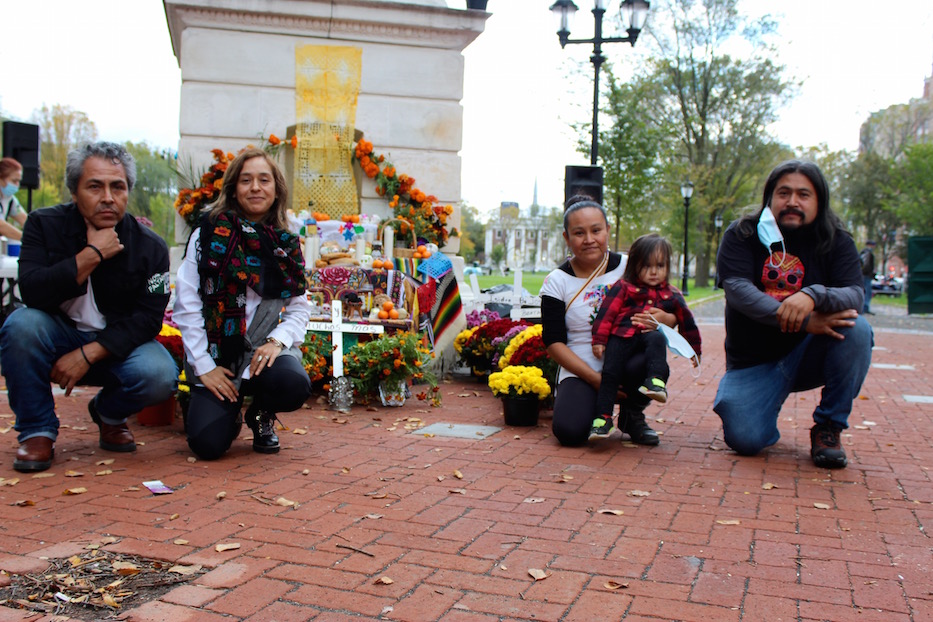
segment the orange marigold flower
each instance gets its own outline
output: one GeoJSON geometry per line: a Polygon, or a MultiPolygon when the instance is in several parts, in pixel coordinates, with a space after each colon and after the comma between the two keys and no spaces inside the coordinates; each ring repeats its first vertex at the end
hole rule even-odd
{"type": "Polygon", "coordinates": [[[399,359],[395,359],[393,362],[394,367],[397,369],[402,366],[403,362],[399,359]]]}
{"type": "Polygon", "coordinates": [[[268,142],[272,145],[277,145],[281,143],[281,141],[278,137],[273,134],[269,134],[268,142]]]}
{"type": "Polygon", "coordinates": [[[290,138],[290,143],[292,148],[297,148],[298,143],[298,139],[297,135],[293,135],[291,139],[290,138]]]}
{"type": "Polygon", "coordinates": [[[385,168],[384,173],[386,176],[390,178],[395,176],[396,174],[396,169],[392,166],[390,165],[385,168]]]}
{"type": "Polygon", "coordinates": [[[361,167],[365,168],[369,166],[371,162],[371,160],[368,155],[363,155],[360,159],[360,163],[361,167]]]}
{"type": "Polygon", "coordinates": [[[219,158],[223,157],[224,153],[221,149],[216,149],[216,148],[211,150],[211,153],[214,154],[215,158],[219,158]]]}

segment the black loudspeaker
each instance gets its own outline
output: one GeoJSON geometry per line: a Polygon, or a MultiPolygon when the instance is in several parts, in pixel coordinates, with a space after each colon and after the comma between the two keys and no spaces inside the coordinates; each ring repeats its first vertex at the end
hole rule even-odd
{"type": "Polygon", "coordinates": [[[568,199],[575,195],[588,195],[595,201],[602,204],[603,190],[603,169],[598,166],[575,166],[569,165],[565,167],[565,208],[568,199]]]}
{"type": "Polygon", "coordinates": [[[3,157],[10,157],[18,161],[23,168],[21,187],[35,190],[39,188],[39,170],[40,154],[39,129],[38,125],[22,123],[6,120],[3,124],[3,140],[2,149],[3,157]]]}

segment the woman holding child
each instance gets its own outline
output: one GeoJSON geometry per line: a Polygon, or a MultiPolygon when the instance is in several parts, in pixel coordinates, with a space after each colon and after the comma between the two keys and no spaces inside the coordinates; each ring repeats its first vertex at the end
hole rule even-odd
{"type": "Polygon", "coordinates": [[[241,430],[240,410],[246,395],[254,396],[244,419],[253,432],[253,450],[262,453],[277,453],[280,445],[274,428],[277,413],[299,409],[310,394],[310,379],[302,366],[299,348],[303,341],[311,310],[305,294],[304,266],[298,237],[286,229],[287,187],[279,167],[260,149],[248,149],[236,157],[226,170],[218,200],[190,237],[184,260],[178,271],[173,318],[182,332],[186,358],[186,375],[193,383],[186,425],[189,447],[202,459],[217,459],[227,451],[241,430]]]}
{"type": "MultiPolygon", "coordinates": [[[[562,445],[573,446],[582,444],[589,438],[596,413],[596,400],[601,378],[602,362],[593,355],[592,325],[604,296],[611,286],[623,276],[626,262],[624,256],[608,251],[609,227],[605,210],[599,203],[586,196],[574,196],[569,199],[565,208],[563,236],[572,256],[547,276],[541,289],[543,336],[549,354],[560,366],[553,418],[553,433],[562,445]]],[[[618,428],[629,435],[635,444],[657,445],[660,437],[646,424],[644,410],[650,399],[637,390],[646,375],[644,354],[638,354],[625,361],[623,377],[636,380],[631,385],[624,383],[620,389],[626,394],[622,400],[618,428]]],[[[648,308],[645,313],[634,314],[632,322],[645,328],[653,325],[652,318],[669,326],[676,325],[677,317],[656,308],[648,308]]]]}

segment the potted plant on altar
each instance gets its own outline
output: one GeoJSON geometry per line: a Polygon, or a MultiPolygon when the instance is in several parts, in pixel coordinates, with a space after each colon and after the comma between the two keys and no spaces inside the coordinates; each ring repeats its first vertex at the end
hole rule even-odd
{"type": "MultiPolygon", "coordinates": [[[[414,332],[400,331],[393,334],[383,334],[373,340],[357,344],[344,357],[345,375],[351,379],[357,399],[367,404],[369,399],[379,396],[384,406],[400,406],[404,404],[409,382],[413,380],[423,381],[431,386],[430,399],[435,405],[439,404],[439,394],[435,375],[428,368],[434,354],[423,343],[420,335],[414,332]]],[[[421,399],[428,399],[430,393],[426,391],[417,396],[421,399]]]]}
{"type": "Polygon", "coordinates": [[[525,326],[529,324],[523,320],[515,321],[508,318],[502,318],[482,324],[472,329],[468,329],[460,333],[455,340],[454,345],[463,364],[472,368],[474,375],[483,376],[492,369],[494,356],[498,353],[496,347],[493,343],[494,340],[507,333],[516,326],[525,326]]]}
{"type": "Polygon", "coordinates": [[[326,381],[332,377],[332,355],[334,348],[329,334],[320,334],[309,331],[300,349],[302,353],[302,363],[312,383],[312,387],[320,389],[326,381]]]}
{"type": "Polygon", "coordinates": [[[542,371],[539,367],[511,365],[498,372],[492,373],[489,377],[488,383],[495,396],[502,398],[505,424],[515,426],[533,426],[537,424],[540,401],[545,399],[551,394],[551,388],[542,371]]]}
{"type": "MultiPolygon", "coordinates": [[[[137,414],[137,422],[141,425],[170,425],[174,419],[178,399],[181,391],[187,391],[187,386],[180,384],[176,395],[161,403],[146,407],[137,414]]],[[[183,370],[184,354],[181,333],[177,327],[163,321],[160,332],[155,339],[170,353],[178,370],[183,370]]],[[[183,371],[178,379],[183,382],[183,371]]]]}

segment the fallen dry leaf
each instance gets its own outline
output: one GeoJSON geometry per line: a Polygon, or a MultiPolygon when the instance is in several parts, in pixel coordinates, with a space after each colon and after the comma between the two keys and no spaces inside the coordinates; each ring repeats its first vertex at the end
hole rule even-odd
{"type": "Polygon", "coordinates": [[[527,498],[523,500],[523,503],[531,503],[531,504],[544,502],[546,500],[543,498],[527,498]]]}
{"type": "Polygon", "coordinates": [[[448,492],[452,494],[458,494],[465,495],[466,492],[465,489],[459,488],[457,489],[450,489],[448,492]]]}
{"type": "Polygon", "coordinates": [[[185,539],[177,539],[173,541],[174,544],[179,545],[186,545],[190,542],[189,541],[185,539]]]}
{"type": "Polygon", "coordinates": [[[21,478],[11,478],[9,479],[5,479],[2,481],[0,481],[0,486],[14,486],[19,483],[20,479],[21,478]]]}
{"type": "Polygon", "coordinates": [[[193,457],[194,456],[190,456],[186,459],[188,463],[195,463],[197,462],[197,458],[193,457]]]}
{"type": "Polygon", "coordinates": [[[298,435],[305,435],[308,433],[307,429],[301,428],[297,428],[293,430],[292,429],[292,433],[298,435]]]}
{"type": "Polygon", "coordinates": [[[737,525],[741,524],[740,520],[736,519],[726,519],[722,520],[716,520],[716,523],[722,525],[737,525]]]}
{"type": "Polygon", "coordinates": [[[616,590],[624,588],[627,588],[629,584],[626,582],[619,582],[611,580],[605,583],[604,586],[607,589],[612,590],[616,590]]]}
{"type": "Polygon", "coordinates": [[[645,497],[650,496],[651,493],[646,491],[637,490],[633,490],[628,492],[628,496],[639,497],[645,497]]]}
{"type": "Polygon", "coordinates": [[[609,514],[619,516],[624,514],[623,510],[603,508],[598,510],[598,513],[603,514],[609,514]]]}
{"type": "Polygon", "coordinates": [[[303,475],[308,475],[310,472],[310,470],[308,469],[303,469],[301,473],[303,475]]]}
{"type": "Polygon", "coordinates": [[[106,470],[102,470],[95,473],[95,476],[104,476],[109,475],[113,473],[113,471],[109,469],[104,469],[106,470]]]}
{"type": "Polygon", "coordinates": [[[19,500],[12,503],[11,505],[17,507],[21,507],[36,506],[35,502],[31,500],[19,500]]]}
{"type": "Polygon", "coordinates": [[[771,483],[766,483],[762,485],[762,489],[766,490],[770,490],[779,487],[775,484],[771,483]]]}
{"type": "Polygon", "coordinates": [[[827,510],[831,508],[830,504],[820,503],[818,502],[813,504],[815,508],[819,509],[823,509],[827,510]]]}
{"type": "Polygon", "coordinates": [[[75,488],[70,488],[63,491],[62,495],[76,495],[86,493],[87,489],[83,487],[79,487],[75,488]]]}
{"type": "Polygon", "coordinates": [[[127,576],[138,574],[140,570],[136,565],[130,562],[116,561],[111,565],[118,575],[127,576]]]}
{"type": "Polygon", "coordinates": [[[288,499],[284,497],[280,497],[276,499],[275,503],[280,506],[285,507],[297,507],[297,503],[288,499]]]}
{"type": "Polygon", "coordinates": [[[529,575],[533,577],[537,581],[543,580],[549,577],[551,575],[540,569],[532,568],[528,570],[529,575]]]}
{"type": "Polygon", "coordinates": [[[95,463],[96,466],[103,466],[110,465],[114,463],[115,459],[111,458],[112,459],[106,459],[100,460],[96,462],[95,463]]]}
{"type": "Polygon", "coordinates": [[[379,578],[374,581],[374,584],[383,584],[387,585],[395,582],[390,578],[386,576],[384,576],[379,578]]]}
{"type": "Polygon", "coordinates": [[[454,470],[453,472],[453,476],[458,479],[463,479],[463,473],[458,470],[454,470]]]}
{"type": "Polygon", "coordinates": [[[363,518],[372,519],[379,519],[383,517],[383,515],[379,514],[372,513],[364,516],[363,518]]]}
{"type": "Polygon", "coordinates": [[[196,573],[200,571],[202,567],[200,564],[195,564],[193,565],[176,565],[169,568],[168,572],[175,573],[184,576],[188,576],[196,573]]]}
{"type": "MultiPolygon", "coordinates": [[[[55,473],[49,472],[41,472],[43,473],[38,473],[33,475],[32,477],[33,479],[37,479],[53,477],[55,476],[55,473]]],[[[67,477],[69,472],[66,472],[65,476],[67,477]]]]}
{"type": "Polygon", "coordinates": [[[220,543],[215,546],[215,550],[218,552],[223,552],[231,550],[239,549],[241,545],[238,543],[220,543]]]}
{"type": "Polygon", "coordinates": [[[387,493],[378,493],[375,492],[371,493],[365,493],[364,497],[365,496],[368,496],[374,499],[383,499],[387,497],[387,493]]]}
{"type": "Polygon", "coordinates": [[[103,593],[101,596],[103,602],[106,605],[113,608],[119,608],[120,604],[108,593],[103,593]]]}
{"type": "Polygon", "coordinates": [[[173,514],[169,516],[169,520],[172,521],[173,521],[179,518],[180,515],[177,513],[173,513],[173,514]]]}
{"type": "Polygon", "coordinates": [[[443,475],[439,475],[438,477],[437,475],[437,481],[441,482],[445,480],[447,476],[443,475]]]}
{"type": "Polygon", "coordinates": [[[431,438],[435,437],[435,434],[431,433],[423,433],[423,437],[427,438],[431,438]]]}
{"type": "Polygon", "coordinates": [[[561,474],[558,480],[557,479],[557,483],[565,483],[569,481],[573,480],[573,477],[569,475],[565,474],[561,474]]]}
{"type": "Polygon", "coordinates": [[[216,499],[219,500],[226,498],[227,494],[225,491],[219,491],[215,496],[216,499]]]}
{"type": "Polygon", "coordinates": [[[332,422],[339,424],[344,424],[348,423],[348,419],[338,418],[332,418],[332,422]]]}

